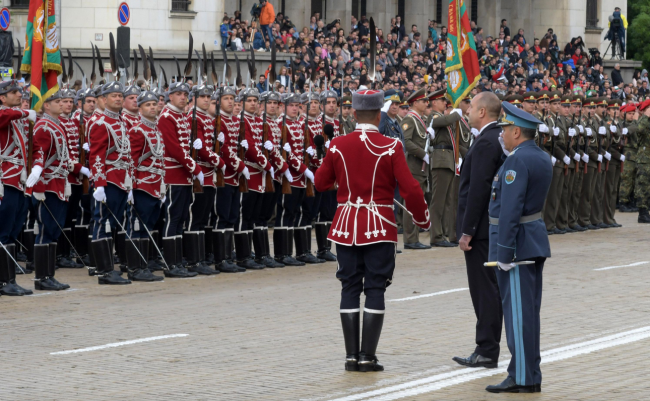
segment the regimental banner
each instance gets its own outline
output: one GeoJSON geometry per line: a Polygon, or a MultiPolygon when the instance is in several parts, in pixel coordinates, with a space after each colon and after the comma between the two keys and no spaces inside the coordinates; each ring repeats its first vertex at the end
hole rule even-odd
{"type": "Polygon", "coordinates": [[[57,76],[62,72],[61,65],[61,57],[59,47],[59,41],[55,18],[55,9],[54,0],[30,0],[25,42],[25,49],[20,71],[31,75],[31,84],[30,89],[32,96],[32,107],[35,111],[39,111],[45,99],[46,99],[58,90],[57,76]]]}
{"type": "Polygon", "coordinates": [[[479,82],[480,78],[480,72],[476,46],[471,29],[468,15],[468,11],[465,5],[465,0],[449,0],[448,17],[448,29],[447,44],[446,67],[445,72],[447,76],[447,98],[451,100],[455,109],[459,104],[479,82]]]}

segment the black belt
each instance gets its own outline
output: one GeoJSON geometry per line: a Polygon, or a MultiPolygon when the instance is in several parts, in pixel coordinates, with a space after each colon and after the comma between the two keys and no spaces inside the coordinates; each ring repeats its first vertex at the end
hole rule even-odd
{"type": "Polygon", "coordinates": [[[443,145],[437,145],[432,147],[434,148],[432,149],[439,149],[454,150],[453,146],[443,145]]]}

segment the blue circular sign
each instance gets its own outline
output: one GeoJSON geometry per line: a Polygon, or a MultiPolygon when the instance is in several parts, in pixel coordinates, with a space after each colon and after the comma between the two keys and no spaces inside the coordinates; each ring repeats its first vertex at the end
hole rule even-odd
{"type": "Polygon", "coordinates": [[[10,13],[8,9],[3,7],[0,11],[0,30],[1,28],[4,32],[5,31],[9,28],[10,24],[10,13]]]}
{"type": "Polygon", "coordinates": [[[122,2],[119,7],[118,10],[118,19],[119,23],[123,26],[127,25],[130,19],[130,10],[128,4],[124,2],[122,2]]]}

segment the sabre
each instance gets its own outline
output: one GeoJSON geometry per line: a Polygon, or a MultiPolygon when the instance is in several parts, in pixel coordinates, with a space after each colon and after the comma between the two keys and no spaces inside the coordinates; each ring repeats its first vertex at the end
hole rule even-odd
{"type": "MultiPolygon", "coordinates": [[[[77,251],[72,242],[67,236],[65,232],[56,219],[44,200],[41,200],[41,204],[43,204],[60,230],[62,234],[68,242],[73,250],[76,254],[76,255],[80,255],[81,254],[77,251]]],[[[85,267],[90,270],[90,268],[83,262],[83,258],[79,258],[84,266],[85,267]]]]}
{"type": "Polygon", "coordinates": [[[103,204],[116,221],[118,225],[132,244],[146,265],[148,261],[142,254],[137,246],[136,246],[128,232],[120,222],[119,220],[104,201],[103,204]]]}
{"type": "MultiPolygon", "coordinates": [[[[513,264],[520,265],[528,265],[535,264],[535,261],[519,261],[521,262],[516,262],[513,264]]],[[[494,261],[495,262],[486,262],[485,261],[484,266],[489,267],[496,267],[498,266],[498,262],[494,261]]]]}
{"type": "Polygon", "coordinates": [[[413,217],[412,213],[403,205],[398,201],[394,199],[393,198],[393,202],[396,204],[406,212],[413,217]]]}
{"type": "Polygon", "coordinates": [[[150,232],[144,223],[144,221],[140,216],[133,204],[131,204],[131,208],[135,213],[138,219],[143,222],[142,226],[144,227],[151,241],[159,255],[163,261],[167,269],[169,270],[169,267],[165,260],[163,255],[156,243],[150,232]]]}
{"type": "MultiPolygon", "coordinates": [[[[0,244],[5,251],[6,252],[6,256],[7,254],[15,264],[21,270],[22,274],[26,274],[24,270],[23,269],[14,258],[10,253],[2,242],[0,242],[0,244]]],[[[17,240],[16,242],[18,242],[17,240]]],[[[21,245],[22,247],[22,244],[21,245]]]]}

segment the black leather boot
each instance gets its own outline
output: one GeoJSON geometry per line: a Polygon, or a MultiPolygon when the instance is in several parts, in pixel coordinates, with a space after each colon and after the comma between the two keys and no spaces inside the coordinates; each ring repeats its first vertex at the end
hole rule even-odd
{"type": "Polygon", "coordinates": [[[206,226],[204,229],[204,241],[205,257],[203,261],[205,265],[210,265],[214,264],[213,237],[213,228],[210,226],[206,226]]]}
{"type": "Polygon", "coordinates": [[[64,228],[63,232],[59,238],[60,244],[57,245],[58,252],[56,263],[56,268],[80,268],[84,267],[83,264],[75,262],[71,256],[70,258],[71,250],[70,243],[68,242],[72,237],[72,228],[64,228]]]}
{"type": "Polygon", "coordinates": [[[128,239],[125,245],[126,249],[125,248],[127,267],[127,278],[133,281],[139,281],[150,282],[154,281],[151,274],[148,270],[143,270],[144,261],[142,259],[139,253],[141,240],[138,237],[129,241],[128,239]]]}
{"type": "Polygon", "coordinates": [[[15,244],[8,244],[3,247],[5,248],[0,248],[0,295],[11,296],[22,296],[27,294],[15,283],[15,262],[10,257],[10,255],[15,254],[15,244]]]}
{"type": "MultiPolygon", "coordinates": [[[[8,270],[9,276],[9,282],[18,289],[23,292],[23,295],[32,295],[33,291],[22,287],[16,283],[16,273],[20,268],[11,258],[7,258],[7,260],[9,271],[8,270]]],[[[17,249],[15,245],[11,244],[8,248],[10,254],[15,260],[16,249],[17,249]]]]}
{"type": "Polygon", "coordinates": [[[50,280],[49,273],[49,258],[50,260],[49,244],[36,244],[34,247],[34,255],[35,281],[35,290],[54,291],[58,291],[63,289],[59,285],[50,280]]]}
{"type": "Polygon", "coordinates": [[[316,258],[308,249],[308,234],[307,227],[295,227],[294,230],[294,237],[296,248],[296,259],[302,262],[311,264],[324,263],[324,260],[316,258]]]}
{"type": "Polygon", "coordinates": [[[365,309],[364,308],[363,321],[362,341],[358,364],[361,372],[383,371],[384,369],[382,365],[378,364],[378,361],[376,357],[376,351],[381,333],[384,317],[384,313],[372,313],[365,309]]]}
{"type": "Polygon", "coordinates": [[[264,252],[262,259],[262,264],[270,268],[281,268],[285,266],[283,263],[278,262],[270,256],[270,246],[268,232],[268,227],[264,227],[260,230],[262,231],[262,235],[261,239],[264,252]]]}
{"type": "MultiPolygon", "coordinates": [[[[332,241],[328,240],[326,242],[326,249],[328,254],[332,256],[330,257],[336,258],[336,255],[331,252],[332,246],[332,241]]],[[[331,229],[332,222],[330,221],[331,222],[327,222],[326,229],[326,238],[331,229]]]]}
{"type": "MultiPolygon", "coordinates": [[[[146,258],[149,253],[149,249],[151,245],[149,238],[140,238],[140,253],[146,258]]],[[[143,262],[142,263],[141,269],[155,281],[163,281],[165,277],[154,275],[148,267],[149,266],[143,262]]]]}
{"type": "Polygon", "coordinates": [[[648,211],[648,209],[643,208],[639,208],[638,224],[639,223],[650,223],[650,215],[648,211]]]}
{"type": "Polygon", "coordinates": [[[229,229],[225,229],[225,242],[226,260],[232,265],[236,265],[240,272],[245,272],[246,270],[245,268],[237,265],[236,262],[236,257],[234,237],[234,227],[229,229]]]}
{"type": "Polygon", "coordinates": [[[88,244],[87,238],[88,234],[88,226],[80,225],[74,226],[74,245],[76,250],[78,254],[76,260],[76,262],[83,265],[84,262],[87,266],[88,244]]]}
{"type": "Polygon", "coordinates": [[[287,266],[304,266],[305,263],[297,260],[292,256],[293,254],[294,228],[287,228],[285,229],[280,229],[279,232],[280,243],[282,250],[281,257],[279,260],[276,252],[276,261],[284,264],[287,266]]]}
{"type": "Polygon", "coordinates": [[[182,236],[175,236],[173,237],[163,238],[165,257],[166,261],[170,268],[164,271],[164,276],[171,278],[186,278],[198,276],[198,273],[192,272],[188,272],[186,268],[182,264],[182,236]]]}
{"type": "Polygon", "coordinates": [[[159,239],[159,232],[156,230],[152,230],[150,233],[152,240],[154,241],[148,240],[149,246],[148,257],[148,264],[147,266],[150,271],[163,271],[165,267],[165,264],[160,257],[158,250],[155,248],[162,249],[162,244],[159,239]]]}
{"type": "Polygon", "coordinates": [[[264,266],[257,263],[252,259],[251,252],[249,236],[248,232],[236,232],[234,236],[235,245],[237,257],[237,265],[245,268],[248,270],[259,270],[264,269],[264,266]]]}
{"type": "Polygon", "coordinates": [[[225,230],[214,230],[212,234],[213,242],[212,248],[214,253],[215,261],[215,268],[221,272],[226,273],[235,273],[245,271],[245,269],[239,267],[235,264],[228,261],[230,252],[225,248],[227,243],[225,230]]]}
{"type": "Polygon", "coordinates": [[[93,276],[96,275],[97,271],[97,267],[96,260],[94,254],[94,248],[92,244],[93,243],[92,239],[92,235],[87,236],[88,256],[89,261],[88,268],[89,266],[88,271],[89,276],[93,276]]]}
{"type": "Polygon", "coordinates": [[[93,242],[92,243],[92,250],[96,263],[96,274],[98,277],[98,283],[102,285],[122,285],[131,284],[131,280],[122,278],[118,272],[114,270],[113,250],[110,238],[104,238],[93,242]]]}
{"type": "Polygon", "coordinates": [[[327,235],[328,235],[327,223],[321,223],[317,222],[314,227],[317,245],[317,257],[326,261],[337,261],[336,257],[327,249],[328,245],[327,235]]]}
{"type": "Polygon", "coordinates": [[[50,281],[60,286],[62,290],[70,288],[71,287],[67,284],[60,283],[55,277],[56,264],[57,246],[58,244],[55,242],[49,244],[49,253],[50,251],[49,260],[49,273],[50,281]]]}
{"type": "Polygon", "coordinates": [[[21,270],[19,269],[15,272],[18,274],[29,274],[33,273],[34,250],[35,238],[34,232],[32,228],[32,230],[25,230],[23,233],[23,242],[22,242],[25,247],[26,262],[25,267],[21,270]]]}
{"type": "Polygon", "coordinates": [[[340,315],[346,351],[346,358],[345,371],[358,371],[359,369],[358,363],[360,348],[360,313],[358,309],[353,312],[345,312],[341,311],[340,315]]]}
{"type": "Polygon", "coordinates": [[[188,263],[187,266],[188,271],[203,275],[210,275],[219,273],[203,263],[205,256],[204,242],[205,240],[200,232],[186,232],[184,236],[184,254],[188,263]]]}

